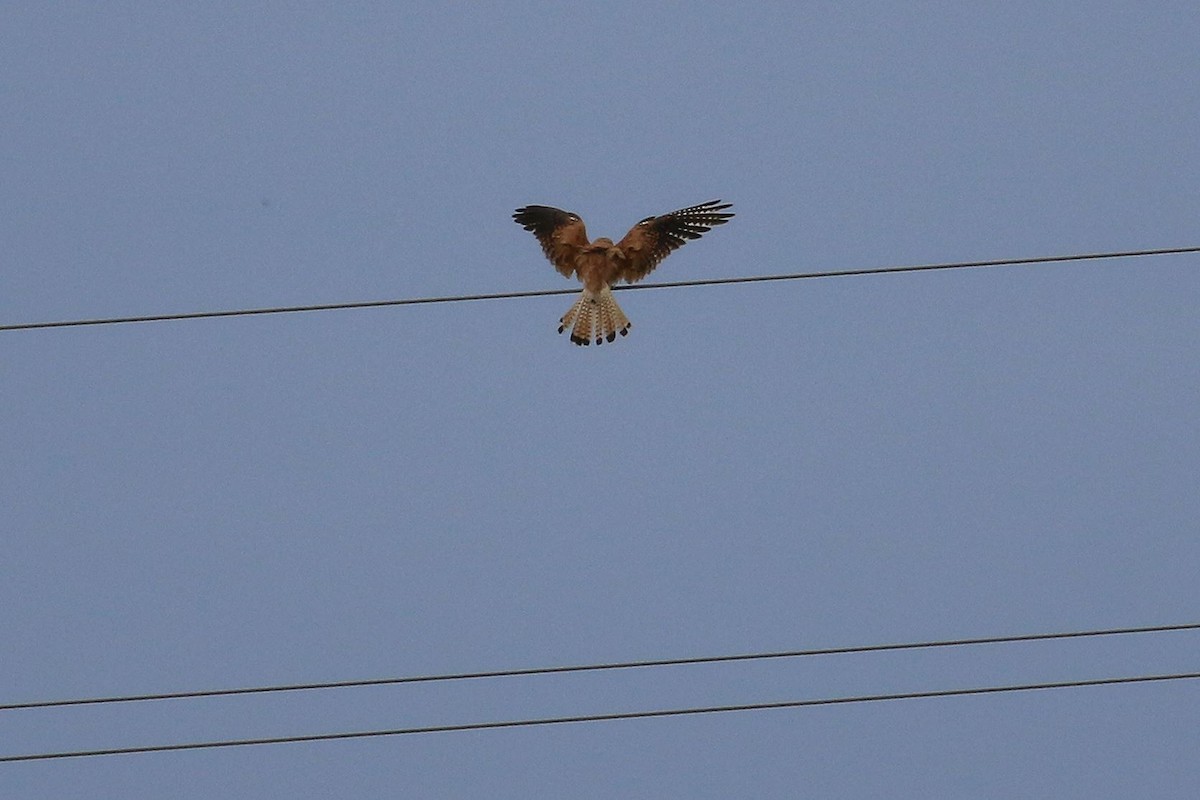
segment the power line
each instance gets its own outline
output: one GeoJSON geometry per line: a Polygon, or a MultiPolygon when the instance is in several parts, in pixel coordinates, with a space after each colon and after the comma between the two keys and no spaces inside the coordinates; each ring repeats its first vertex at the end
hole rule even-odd
{"type": "Polygon", "coordinates": [[[0,763],[85,757],[121,755],[276,744],[285,744],[408,735],[555,725],[569,723],[584,723],[750,711],[868,703],[897,700],[938,698],[1071,688],[1184,680],[1200,678],[1200,672],[1013,685],[854,696],[732,705],[668,709],[512,720],[364,731],[186,743],[0,756],[0,763]]]}
{"type": "Polygon", "coordinates": [[[193,691],[14,703],[0,705],[0,711],[198,698],[404,684],[442,682],[476,679],[530,676],[579,672],[589,672],[791,658],[998,644],[1184,631],[1200,629],[1200,623],[1179,624],[1049,633],[1042,633],[824,648],[728,655],[649,660],[438,674],[384,678],[193,691]]]}
{"type": "MultiPolygon", "coordinates": [[[[527,291],[336,303],[147,315],[26,323],[0,324],[0,332],[8,331],[166,321],[357,309],[540,297],[578,293],[578,288],[527,291]]],[[[710,279],[616,286],[615,290],[659,289],[785,281],[805,279],[1006,266],[1182,254],[1200,252],[1200,246],[977,261],[954,262],[930,264],[710,279]]]]}

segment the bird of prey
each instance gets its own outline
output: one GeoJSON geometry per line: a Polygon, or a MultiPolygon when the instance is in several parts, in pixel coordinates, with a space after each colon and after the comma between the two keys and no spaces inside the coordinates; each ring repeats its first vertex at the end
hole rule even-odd
{"type": "Polygon", "coordinates": [[[631,324],[616,302],[611,289],[621,279],[631,284],[645,277],[668,255],[691,239],[697,239],[713,227],[727,222],[735,214],[724,211],[732,206],[716,200],[658,216],[651,216],[640,221],[616,244],[606,237],[589,242],[583,220],[576,214],[547,206],[529,205],[516,210],[512,218],[537,238],[546,256],[556,269],[567,278],[576,277],[583,285],[583,292],[560,321],[559,334],[570,328],[570,340],[578,345],[601,344],[627,334],[631,324]]]}

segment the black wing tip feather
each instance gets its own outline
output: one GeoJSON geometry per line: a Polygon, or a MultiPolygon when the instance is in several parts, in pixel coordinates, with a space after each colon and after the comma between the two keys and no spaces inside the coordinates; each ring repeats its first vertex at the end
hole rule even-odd
{"type": "Polygon", "coordinates": [[[732,207],[732,203],[723,203],[718,199],[679,210],[665,216],[688,225],[709,227],[723,224],[736,215],[734,213],[724,211],[732,207]]]}
{"type": "Polygon", "coordinates": [[[513,220],[527,231],[538,233],[547,231],[568,220],[571,214],[560,209],[541,205],[528,205],[516,209],[512,215],[513,220]]]}
{"type": "Polygon", "coordinates": [[[535,204],[531,204],[516,209],[513,214],[514,218],[519,216],[540,215],[550,213],[565,213],[558,209],[553,207],[535,204]]]}
{"type": "MultiPolygon", "coordinates": [[[[707,213],[714,212],[720,212],[732,207],[733,203],[723,203],[720,199],[716,199],[683,210],[688,211],[699,211],[707,213]]],[[[731,212],[728,216],[734,216],[731,212]]]]}
{"type": "Polygon", "coordinates": [[[672,244],[677,247],[683,244],[685,240],[697,239],[713,227],[724,224],[736,215],[723,211],[733,206],[728,203],[722,203],[719,199],[673,212],[657,219],[658,225],[668,236],[677,239],[672,244]]]}

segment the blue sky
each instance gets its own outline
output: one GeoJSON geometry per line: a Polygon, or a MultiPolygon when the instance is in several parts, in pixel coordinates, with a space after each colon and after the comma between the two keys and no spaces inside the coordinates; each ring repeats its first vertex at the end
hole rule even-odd
{"type": "MultiPolygon", "coordinates": [[[[569,297],[2,333],[0,636],[0,703],[65,698],[1197,621],[1199,560],[1200,258],[1189,256],[621,293],[633,332],[612,347],[576,348],[554,332],[569,297]]],[[[663,281],[1200,244],[1198,9],[1187,3],[347,4],[9,4],[0,16],[0,323],[569,287],[509,216],[516,206],[544,202],[582,214],[592,235],[618,237],[639,218],[719,197],[735,204],[736,219],[668,258],[652,278],[663,281]]],[[[419,797],[1192,796],[1200,785],[1195,684],[1181,683],[8,765],[0,769],[4,797],[419,797]]],[[[3,714],[2,754],[1195,671],[1195,633],[1129,639],[535,679],[3,714]]]]}

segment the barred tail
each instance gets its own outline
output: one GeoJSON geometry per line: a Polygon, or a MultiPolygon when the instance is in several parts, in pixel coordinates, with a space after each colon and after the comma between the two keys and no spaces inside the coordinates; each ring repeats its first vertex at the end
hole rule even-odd
{"type": "Polygon", "coordinates": [[[618,334],[627,336],[631,323],[617,304],[610,288],[605,286],[600,292],[594,293],[585,289],[567,313],[560,319],[559,334],[570,328],[570,339],[577,345],[601,344],[605,342],[613,342],[618,334]]]}

